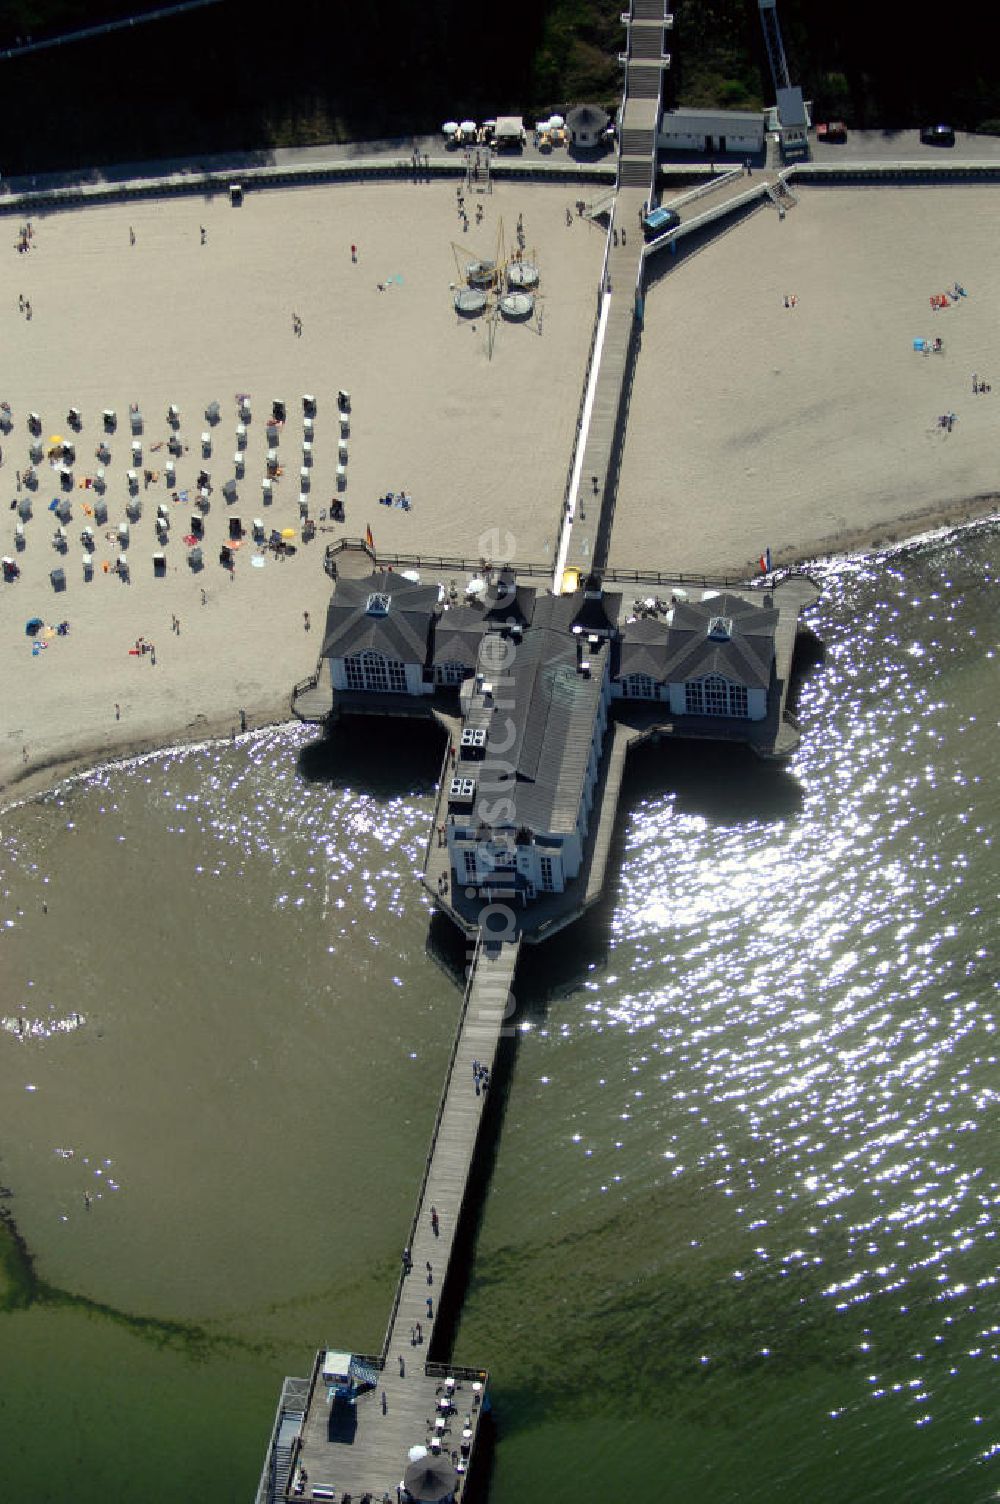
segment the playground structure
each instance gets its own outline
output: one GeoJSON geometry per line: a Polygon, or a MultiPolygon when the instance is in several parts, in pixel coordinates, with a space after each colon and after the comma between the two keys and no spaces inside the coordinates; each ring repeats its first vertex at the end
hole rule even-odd
{"type": "Polygon", "coordinates": [[[522,221],[518,222],[516,250],[508,251],[502,218],[499,222],[492,255],[470,256],[468,245],[452,241],[451,245],[455,262],[456,280],[452,285],[454,309],[460,318],[471,319],[483,317],[486,323],[488,357],[492,358],[498,324],[501,319],[522,324],[535,320],[536,332],[541,333],[543,321],[542,295],[538,293],[540,272],[533,250],[526,255],[522,221]]]}

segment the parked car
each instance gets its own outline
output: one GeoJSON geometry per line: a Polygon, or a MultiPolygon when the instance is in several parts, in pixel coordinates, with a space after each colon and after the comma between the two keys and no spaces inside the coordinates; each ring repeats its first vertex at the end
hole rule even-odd
{"type": "Polygon", "coordinates": [[[955,131],[951,126],[943,124],[928,125],[920,130],[920,139],[923,144],[946,147],[953,147],[955,143],[955,131]]]}
{"type": "Polygon", "coordinates": [[[679,214],[674,210],[661,207],[652,209],[644,215],[642,223],[645,239],[651,240],[677,227],[681,222],[679,214]]]}
{"type": "Polygon", "coordinates": [[[832,121],[827,123],[821,123],[816,126],[816,136],[818,142],[843,143],[847,138],[847,127],[842,121],[832,121]]]}

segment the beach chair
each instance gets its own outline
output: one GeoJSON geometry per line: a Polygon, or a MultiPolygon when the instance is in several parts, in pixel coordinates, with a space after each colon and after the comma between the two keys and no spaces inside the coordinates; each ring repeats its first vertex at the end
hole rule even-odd
{"type": "Polygon", "coordinates": [[[138,440],[132,441],[131,450],[132,462],[134,466],[141,466],[142,462],[142,443],[138,440]]]}
{"type": "Polygon", "coordinates": [[[348,447],[346,442],[342,439],[338,442],[338,458],[340,462],[346,464],[348,456],[348,447]]]}
{"type": "Polygon", "coordinates": [[[303,394],[302,401],[303,413],[306,418],[311,419],[315,417],[317,409],[316,399],[314,395],[308,394],[303,394]]]}
{"type": "Polygon", "coordinates": [[[201,568],[203,564],[203,551],[201,547],[197,545],[189,550],[188,558],[189,566],[192,570],[197,570],[201,568]]]}
{"type": "Polygon", "coordinates": [[[42,445],[36,441],[29,446],[29,454],[32,464],[40,464],[44,456],[42,445]]]}
{"type": "Polygon", "coordinates": [[[175,458],[180,457],[183,451],[183,446],[178,436],[174,433],[168,438],[168,453],[175,458]]]}
{"type": "Polygon", "coordinates": [[[175,429],[179,427],[180,423],[180,410],[178,406],[174,404],[170,404],[168,408],[167,417],[169,425],[175,429]]]}
{"type": "Polygon", "coordinates": [[[30,433],[36,436],[40,435],[41,431],[41,419],[39,413],[31,411],[28,416],[27,426],[30,433]]]}
{"type": "Polygon", "coordinates": [[[124,580],[127,580],[129,576],[129,567],[127,555],[121,553],[117,560],[116,567],[119,577],[124,580]]]}
{"type": "Polygon", "coordinates": [[[304,439],[311,442],[314,438],[314,423],[312,419],[307,417],[303,423],[303,433],[304,439]]]}
{"type": "Polygon", "coordinates": [[[127,472],[127,483],[130,494],[137,494],[139,486],[137,472],[134,468],[130,468],[127,472]]]}
{"type": "Polygon", "coordinates": [[[251,421],[251,410],[249,397],[243,394],[238,400],[237,409],[239,418],[244,423],[251,421]]]}
{"type": "Polygon", "coordinates": [[[342,413],[349,413],[351,409],[351,400],[350,393],[343,389],[338,390],[338,407],[342,413]]]}
{"type": "Polygon", "coordinates": [[[261,481],[262,498],[263,504],[266,506],[271,504],[273,497],[272,483],[270,479],[266,477],[261,481]]]}
{"type": "Polygon", "coordinates": [[[17,550],[23,550],[26,545],[26,541],[24,525],[22,521],[18,520],[15,524],[15,545],[17,550]]]}
{"type": "Polygon", "coordinates": [[[130,426],[133,436],[137,436],[143,434],[143,420],[141,412],[137,405],[133,405],[130,409],[130,426]]]}
{"type": "Polygon", "coordinates": [[[245,449],[247,444],[247,432],[246,425],[242,422],[237,425],[236,432],[236,440],[238,449],[245,449]]]}
{"type": "Polygon", "coordinates": [[[310,490],[311,486],[311,471],[306,465],[300,468],[300,491],[306,492],[310,490]]]}
{"type": "Polygon", "coordinates": [[[117,532],[117,539],[119,546],[123,549],[127,549],[130,539],[130,532],[128,523],[123,522],[118,525],[117,532]]]}
{"type": "Polygon", "coordinates": [[[338,491],[346,488],[346,467],[342,464],[338,464],[336,468],[336,479],[338,491]]]}
{"type": "Polygon", "coordinates": [[[222,488],[223,496],[227,502],[234,502],[237,498],[237,487],[234,479],[227,479],[223,484],[222,488]]]}
{"type": "Polygon", "coordinates": [[[97,467],[93,483],[93,488],[99,493],[103,493],[106,489],[106,475],[104,466],[97,467]]]}
{"type": "Polygon", "coordinates": [[[349,415],[345,413],[341,413],[339,421],[340,427],[340,432],[342,437],[347,437],[350,433],[350,419],[349,415]]]}
{"type": "Polygon", "coordinates": [[[162,552],[157,551],[152,554],[152,560],[154,577],[164,577],[166,574],[166,555],[162,552]]]}
{"type": "Polygon", "coordinates": [[[81,410],[75,407],[70,407],[67,414],[67,425],[76,432],[80,431],[82,427],[82,417],[81,410]]]}
{"type": "Polygon", "coordinates": [[[89,552],[84,552],[82,556],[82,567],[84,580],[89,580],[93,578],[94,566],[93,556],[89,552]]]}
{"type": "Polygon", "coordinates": [[[86,524],[81,532],[81,540],[85,549],[92,552],[96,545],[95,534],[92,526],[86,524]]]}
{"type": "Polygon", "coordinates": [[[50,570],[50,579],[54,590],[58,592],[66,589],[66,578],[65,571],[61,566],[50,570]]]}
{"type": "Polygon", "coordinates": [[[207,458],[211,457],[212,449],[212,437],[210,432],[206,431],[201,434],[201,443],[202,457],[207,458]]]}
{"type": "Polygon", "coordinates": [[[205,413],[206,421],[211,425],[217,424],[220,420],[221,415],[220,404],[216,401],[212,401],[206,406],[205,413]]]}
{"type": "Polygon", "coordinates": [[[313,463],[313,448],[312,443],[304,440],[302,458],[304,467],[311,467],[313,463]]]}
{"type": "Polygon", "coordinates": [[[260,518],[254,518],[252,524],[252,533],[255,541],[262,542],[265,536],[265,529],[263,520],[260,518]]]}
{"type": "Polygon", "coordinates": [[[115,432],[117,425],[117,418],[116,411],[111,409],[104,409],[102,416],[103,424],[105,433],[110,434],[115,432]]]}
{"type": "Polygon", "coordinates": [[[107,501],[102,497],[95,499],[94,508],[94,518],[96,523],[100,525],[107,524],[108,516],[107,501]]]}
{"type": "Polygon", "coordinates": [[[309,503],[309,497],[304,494],[300,494],[299,499],[299,516],[304,519],[308,517],[309,503]]]}
{"type": "Polygon", "coordinates": [[[65,526],[61,524],[56,527],[53,537],[53,546],[60,552],[66,552],[68,547],[68,534],[65,526]]]}
{"type": "Polygon", "coordinates": [[[266,439],[269,449],[277,446],[279,439],[279,431],[277,425],[269,421],[266,427],[266,439]]]}
{"type": "Polygon", "coordinates": [[[167,486],[173,488],[176,483],[176,466],[174,460],[168,460],[165,465],[165,478],[167,486]]]}
{"type": "Polygon", "coordinates": [[[97,445],[96,456],[100,463],[105,465],[111,461],[111,451],[103,440],[97,445]]]}
{"type": "Polygon", "coordinates": [[[242,452],[238,451],[234,456],[234,466],[235,476],[237,480],[242,479],[245,473],[245,457],[242,452]]]}
{"type": "Polygon", "coordinates": [[[18,516],[22,521],[26,521],[30,519],[32,514],[31,501],[30,497],[26,496],[19,497],[17,510],[18,516]]]}

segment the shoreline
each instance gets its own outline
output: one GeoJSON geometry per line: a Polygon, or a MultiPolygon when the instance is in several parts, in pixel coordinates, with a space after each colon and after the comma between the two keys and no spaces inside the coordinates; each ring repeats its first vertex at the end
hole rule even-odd
{"type": "MultiPolygon", "coordinates": [[[[166,724],[141,736],[106,737],[35,762],[30,760],[0,784],[0,815],[50,793],[64,783],[105,766],[166,751],[226,741],[291,724],[295,718],[288,713],[288,695],[283,694],[246,707],[246,732],[235,727],[232,715],[209,717],[199,714],[182,726],[166,724]]],[[[820,563],[832,565],[847,556],[901,551],[917,544],[943,540],[950,535],[1000,520],[1000,495],[992,493],[905,514],[894,523],[846,530],[818,541],[814,548],[771,551],[774,571],[803,568],[820,563]]]]}

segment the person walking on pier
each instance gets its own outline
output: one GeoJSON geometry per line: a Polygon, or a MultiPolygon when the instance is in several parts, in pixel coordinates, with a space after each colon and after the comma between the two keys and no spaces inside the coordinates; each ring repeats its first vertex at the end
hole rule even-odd
{"type": "Polygon", "coordinates": [[[433,1285],[433,1274],[431,1261],[430,1263],[429,1259],[426,1263],[427,1277],[427,1285],[433,1285]]]}
{"type": "Polygon", "coordinates": [[[398,1355],[399,1375],[402,1379],[405,1377],[405,1362],[402,1354],[398,1355]]]}
{"type": "Polygon", "coordinates": [[[412,1267],[412,1260],[409,1246],[405,1246],[402,1255],[402,1263],[404,1275],[408,1275],[411,1271],[412,1267]]]}
{"type": "Polygon", "coordinates": [[[427,1309],[427,1320],[433,1320],[433,1302],[432,1297],[428,1296],[426,1299],[427,1309]]]}
{"type": "Polygon", "coordinates": [[[439,1237],[440,1228],[439,1217],[436,1208],[432,1205],[430,1209],[430,1220],[432,1232],[435,1237],[439,1237]]]}

